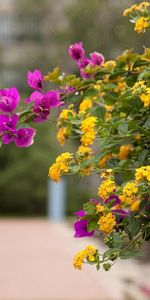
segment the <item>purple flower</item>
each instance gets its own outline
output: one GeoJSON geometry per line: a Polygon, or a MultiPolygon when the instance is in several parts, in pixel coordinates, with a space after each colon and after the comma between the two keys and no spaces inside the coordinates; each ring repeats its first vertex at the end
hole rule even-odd
{"type": "Polygon", "coordinates": [[[87,237],[93,236],[94,232],[95,231],[88,232],[87,228],[88,222],[88,220],[81,220],[74,223],[75,234],[74,237],[84,237],[89,236],[87,237]]]}
{"type": "MultiPolygon", "coordinates": [[[[71,87],[68,85],[65,86],[59,90],[60,92],[61,93],[66,95],[70,93],[72,93],[76,91],[75,87],[71,87]]],[[[61,103],[64,104],[64,102],[61,103]]]]}
{"type": "Polygon", "coordinates": [[[116,216],[117,222],[118,223],[122,221],[122,220],[130,213],[126,211],[121,209],[115,209],[110,211],[116,216]]]}
{"type": "Polygon", "coordinates": [[[70,57],[76,61],[83,59],[85,55],[85,51],[83,47],[83,43],[81,42],[77,43],[75,43],[69,46],[68,52],[69,52],[70,57]]]}
{"type": "Polygon", "coordinates": [[[63,104],[65,102],[60,102],[60,95],[59,91],[52,90],[47,92],[46,93],[44,97],[48,101],[50,102],[50,107],[52,108],[57,107],[63,104]]]}
{"type": "Polygon", "coordinates": [[[0,132],[3,132],[11,130],[15,130],[17,125],[18,121],[19,118],[17,114],[15,114],[12,116],[4,115],[0,115],[0,132]]]}
{"type": "Polygon", "coordinates": [[[32,145],[33,143],[33,139],[36,133],[36,130],[32,128],[21,128],[16,131],[16,135],[14,139],[14,141],[17,147],[27,147],[32,145]]]}
{"type": "Polygon", "coordinates": [[[79,210],[81,211],[78,211],[74,213],[77,217],[81,218],[85,216],[85,214],[84,210],[79,210]]]}
{"type": "Polygon", "coordinates": [[[63,102],[60,101],[60,93],[57,91],[52,90],[50,91],[49,91],[44,94],[38,91],[33,92],[30,96],[30,98],[26,99],[26,101],[27,103],[34,102],[33,111],[35,114],[34,122],[42,122],[48,119],[50,113],[50,109],[62,105],[63,102]]]}
{"type": "Polygon", "coordinates": [[[16,87],[11,87],[13,88],[3,89],[5,90],[0,90],[0,109],[2,112],[11,113],[15,110],[20,101],[20,96],[18,91],[16,87]]]}
{"type": "Polygon", "coordinates": [[[112,206],[114,206],[121,203],[121,201],[117,195],[110,195],[105,201],[106,204],[110,202],[112,202],[112,206]]]}
{"type": "Polygon", "coordinates": [[[27,82],[30,87],[34,89],[41,90],[43,87],[44,78],[43,75],[40,70],[34,70],[33,72],[29,71],[28,70],[27,77],[27,82]]]}
{"type": "Polygon", "coordinates": [[[100,66],[104,63],[104,59],[105,60],[103,55],[102,54],[97,52],[94,52],[90,54],[91,62],[92,65],[95,66],[100,66]]]}
{"type": "Polygon", "coordinates": [[[83,59],[77,62],[78,65],[80,69],[84,69],[89,63],[90,65],[90,60],[88,58],[84,57],[83,58],[83,59]]]}
{"type": "Polygon", "coordinates": [[[96,206],[99,202],[97,199],[93,198],[92,197],[89,201],[89,202],[95,204],[96,206]]]}
{"type": "Polygon", "coordinates": [[[16,133],[16,128],[18,121],[18,115],[14,114],[14,115],[10,117],[11,116],[5,115],[0,115],[0,136],[2,136],[2,140],[4,144],[8,144],[12,141],[13,141],[15,133],[16,133]]]}

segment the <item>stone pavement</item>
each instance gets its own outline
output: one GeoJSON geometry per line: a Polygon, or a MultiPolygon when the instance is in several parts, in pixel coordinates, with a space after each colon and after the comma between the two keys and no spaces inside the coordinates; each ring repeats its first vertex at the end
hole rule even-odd
{"type": "Polygon", "coordinates": [[[82,272],[74,270],[72,266],[72,258],[76,252],[89,244],[97,245],[103,252],[103,247],[98,240],[91,238],[77,239],[73,238],[73,231],[70,227],[67,222],[59,223],[51,223],[44,219],[0,219],[0,300],[127,300],[124,296],[126,292],[132,290],[132,293],[136,295],[133,299],[138,300],[143,300],[148,299],[137,289],[137,284],[146,284],[150,283],[150,270],[149,266],[143,266],[131,261],[118,262],[110,273],[103,271],[97,272],[92,266],[84,265],[82,272]]]}

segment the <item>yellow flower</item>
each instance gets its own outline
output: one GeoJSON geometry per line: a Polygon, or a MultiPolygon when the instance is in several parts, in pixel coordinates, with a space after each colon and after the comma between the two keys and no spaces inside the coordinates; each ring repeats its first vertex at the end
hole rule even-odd
{"type": "Polygon", "coordinates": [[[142,10],[145,9],[150,6],[150,3],[148,2],[143,2],[138,5],[138,10],[142,10]]]}
{"type": "Polygon", "coordinates": [[[91,173],[93,169],[93,166],[89,165],[91,166],[86,166],[86,167],[81,169],[80,171],[80,175],[83,176],[89,176],[91,173]]]}
{"type": "Polygon", "coordinates": [[[97,250],[96,249],[94,246],[88,245],[90,246],[88,246],[84,249],[78,252],[75,256],[73,262],[73,266],[79,270],[81,270],[85,259],[87,259],[92,262],[95,261],[95,255],[97,250]]]}
{"type": "Polygon", "coordinates": [[[93,151],[90,147],[86,147],[82,145],[80,145],[76,153],[78,157],[78,158],[82,158],[89,159],[90,157],[93,153],[93,151]]]}
{"type": "Polygon", "coordinates": [[[63,109],[60,114],[58,120],[59,121],[67,121],[68,120],[68,116],[70,112],[71,114],[74,115],[75,115],[75,111],[74,111],[71,109],[63,109]]]}
{"type": "Polygon", "coordinates": [[[130,197],[132,195],[137,193],[138,192],[138,188],[136,182],[127,182],[125,186],[123,188],[123,194],[125,194],[125,195],[130,197]]]}
{"type": "Polygon", "coordinates": [[[110,61],[106,61],[103,65],[103,67],[107,68],[108,70],[112,71],[116,65],[116,61],[112,60],[108,60],[110,61]]]}
{"type": "Polygon", "coordinates": [[[107,120],[111,118],[111,114],[113,107],[113,105],[106,105],[104,106],[106,110],[105,117],[106,121],[107,120]]]}
{"type": "Polygon", "coordinates": [[[127,182],[124,186],[122,190],[123,194],[119,196],[120,199],[122,203],[128,206],[132,205],[137,199],[138,195],[137,194],[138,190],[138,186],[136,182],[137,181],[129,181],[131,182],[127,182]]]}
{"type": "Polygon", "coordinates": [[[141,140],[141,134],[136,134],[135,136],[135,140],[138,142],[142,141],[141,140]]]}
{"type": "Polygon", "coordinates": [[[106,166],[107,159],[108,161],[111,157],[112,159],[112,153],[110,153],[106,154],[102,159],[101,158],[98,164],[99,167],[103,169],[103,168],[107,167],[106,166]]]}
{"type": "Polygon", "coordinates": [[[127,86],[125,81],[119,81],[117,84],[117,89],[115,90],[120,91],[124,91],[126,89],[126,85],[127,86]]]}
{"type": "Polygon", "coordinates": [[[146,85],[145,81],[141,80],[139,81],[138,81],[132,86],[131,90],[133,95],[136,94],[141,94],[141,93],[146,91],[146,85]]]}
{"type": "Polygon", "coordinates": [[[150,166],[143,166],[137,169],[136,170],[135,177],[136,181],[138,181],[145,180],[150,181],[150,166]]]}
{"type": "Polygon", "coordinates": [[[141,101],[144,103],[144,107],[149,107],[150,105],[150,88],[146,88],[146,90],[144,94],[143,92],[140,96],[141,101]]]}
{"type": "Polygon", "coordinates": [[[134,196],[130,197],[129,197],[125,195],[120,195],[119,197],[122,203],[128,206],[129,205],[131,205],[134,201],[135,200],[134,196]]]}
{"type": "Polygon", "coordinates": [[[111,170],[113,169],[106,169],[106,171],[101,173],[101,178],[105,178],[105,179],[111,176],[113,171],[111,170]]]}
{"type": "Polygon", "coordinates": [[[104,205],[103,207],[100,203],[96,205],[96,213],[100,213],[104,211],[104,205]]]}
{"type": "Polygon", "coordinates": [[[114,226],[115,228],[116,223],[116,219],[114,215],[110,212],[108,213],[104,216],[101,217],[98,222],[99,228],[99,230],[106,234],[110,234],[113,230],[114,226]]]}
{"type": "Polygon", "coordinates": [[[125,160],[128,156],[129,154],[132,150],[133,149],[131,144],[125,144],[127,145],[123,145],[120,147],[119,156],[120,161],[121,160],[125,160]]]}
{"type": "Polygon", "coordinates": [[[94,85],[94,89],[95,89],[100,92],[101,87],[100,84],[96,84],[94,85]]]}
{"type": "Polygon", "coordinates": [[[49,171],[48,176],[54,181],[58,182],[59,181],[61,176],[61,172],[59,166],[60,165],[54,164],[49,168],[49,171]]]}
{"type": "Polygon", "coordinates": [[[87,110],[88,109],[92,108],[92,100],[89,98],[85,98],[80,104],[79,109],[79,113],[85,113],[87,110]]]}
{"type": "Polygon", "coordinates": [[[139,5],[134,4],[136,5],[133,5],[129,8],[125,9],[124,13],[123,11],[123,16],[127,16],[131,14],[135,11],[137,10],[138,6],[139,5]]]}
{"type": "Polygon", "coordinates": [[[137,19],[135,23],[135,27],[134,30],[138,33],[144,32],[145,30],[145,28],[149,27],[148,18],[146,17],[141,17],[137,19]]]}
{"type": "Polygon", "coordinates": [[[116,187],[115,181],[114,180],[107,178],[109,179],[104,180],[100,185],[98,189],[98,196],[102,198],[104,200],[112,193],[115,191],[116,187]]]}
{"type": "Polygon", "coordinates": [[[91,117],[88,117],[83,120],[81,125],[80,128],[82,132],[81,140],[82,144],[86,147],[92,144],[93,144],[96,134],[95,130],[94,129],[95,125],[97,121],[97,118],[93,116],[89,116],[91,117]]]}
{"type": "Polygon", "coordinates": [[[69,166],[70,163],[73,159],[73,155],[68,152],[64,152],[66,153],[63,153],[59,156],[56,158],[56,162],[49,168],[49,172],[48,175],[52,180],[57,182],[59,181],[62,174],[69,172],[70,167],[69,166]]]}
{"type": "Polygon", "coordinates": [[[73,262],[73,266],[79,270],[83,269],[82,268],[83,263],[85,258],[86,258],[86,254],[85,250],[82,250],[78,252],[75,256],[73,262]]]}
{"type": "Polygon", "coordinates": [[[140,209],[139,208],[141,201],[139,200],[135,201],[131,204],[130,210],[132,211],[136,211],[140,209]]]}
{"type": "Polygon", "coordinates": [[[57,135],[57,139],[59,143],[59,144],[63,146],[68,135],[68,132],[67,127],[62,127],[58,130],[57,135]]]}

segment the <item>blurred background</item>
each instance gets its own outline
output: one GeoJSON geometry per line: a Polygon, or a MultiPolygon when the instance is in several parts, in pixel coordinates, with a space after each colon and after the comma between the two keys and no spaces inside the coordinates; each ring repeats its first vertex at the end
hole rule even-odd
{"type": "MultiPolygon", "coordinates": [[[[56,66],[60,66],[61,70],[66,73],[77,72],[76,65],[69,57],[67,51],[69,45],[74,42],[83,41],[87,54],[94,51],[98,51],[104,54],[106,59],[113,59],[126,49],[134,48],[135,51],[142,52],[144,47],[149,47],[149,39],[148,34],[142,34],[137,36],[134,32],[132,24],[129,23],[127,18],[121,17],[124,9],[138,1],[128,0],[41,0],[6,0],[0,2],[0,88],[10,87],[15,85],[20,91],[23,101],[29,94],[31,90],[27,87],[26,78],[26,74],[28,70],[40,69],[45,74],[56,66]]],[[[74,151],[76,144],[69,142],[62,149],[58,144],[56,140],[56,129],[55,122],[56,116],[53,112],[49,121],[43,124],[37,125],[37,132],[35,143],[32,147],[25,149],[21,149],[17,148],[13,145],[3,146],[0,151],[0,213],[1,217],[46,217],[51,214],[48,202],[48,188],[50,188],[47,175],[49,165],[51,165],[57,155],[67,150],[74,151]]],[[[75,176],[66,178],[66,191],[64,213],[67,218],[73,215],[74,211],[81,209],[82,204],[91,197],[96,196],[95,184],[91,178],[80,179],[75,176]]],[[[15,237],[19,223],[13,223],[8,225],[3,221],[9,233],[13,227],[15,237]]],[[[63,298],[66,299],[108,299],[104,298],[85,298],[84,293],[76,298],[63,298]]],[[[149,296],[143,294],[142,298],[114,298],[117,299],[150,299],[149,296]]],[[[7,298],[11,299],[20,299],[12,295],[7,298]]],[[[64,299],[53,296],[53,298],[43,298],[46,299],[64,299]]],[[[9,239],[5,242],[9,249],[9,239]]],[[[0,276],[0,284],[5,279],[0,276]]],[[[7,299],[5,292],[2,299],[7,299]]],[[[45,231],[47,227],[40,227],[45,231]]],[[[1,231],[4,227],[0,225],[1,231]]],[[[35,225],[31,222],[31,227],[35,225]]],[[[52,85],[47,88],[51,89],[52,85]]],[[[22,223],[23,228],[26,226],[22,223]]],[[[64,225],[69,229],[68,225],[64,225]]]]}

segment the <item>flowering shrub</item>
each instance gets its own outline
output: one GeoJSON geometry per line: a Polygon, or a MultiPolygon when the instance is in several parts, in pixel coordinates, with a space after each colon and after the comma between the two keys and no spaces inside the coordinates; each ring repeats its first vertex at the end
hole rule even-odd
{"type": "MultiPolygon", "coordinates": [[[[40,71],[28,72],[28,85],[35,90],[25,102],[29,106],[27,110],[17,113],[13,113],[19,104],[20,98],[17,89],[13,88],[0,91],[0,109],[2,113],[0,117],[0,133],[3,143],[7,144],[12,141],[19,147],[26,147],[32,144],[35,133],[34,129],[26,126],[30,121],[37,122],[47,121],[51,109],[59,106],[63,107],[58,117],[57,126],[58,130],[57,138],[60,145],[64,145],[67,139],[76,138],[79,144],[75,154],[67,152],[61,154],[49,169],[49,177],[58,183],[62,175],[78,173],[80,177],[96,174],[99,178],[99,185],[97,189],[97,199],[90,199],[84,204],[83,209],[75,213],[77,220],[74,225],[75,237],[92,236],[96,233],[103,235],[105,243],[109,249],[103,254],[97,249],[90,245],[76,254],[73,264],[75,268],[80,270],[84,262],[95,265],[98,270],[101,266],[108,271],[118,258],[126,259],[140,254],[142,242],[149,240],[150,236],[150,158],[149,154],[150,144],[149,140],[150,122],[150,49],[145,48],[143,54],[139,55],[131,50],[127,50],[114,60],[106,61],[103,55],[97,52],[90,53],[90,57],[86,57],[82,41],[70,46],[68,52],[79,68],[80,76],[72,74],[68,75],[61,73],[58,67],[44,77],[40,71]],[[58,90],[44,91],[44,81],[53,82],[58,85],[58,90]]],[[[135,24],[135,29],[138,33],[143,32],[150,26],[149,2],[143,2],[124,11],[124,15],[129,16],[131,21],[135,24]]]]}

